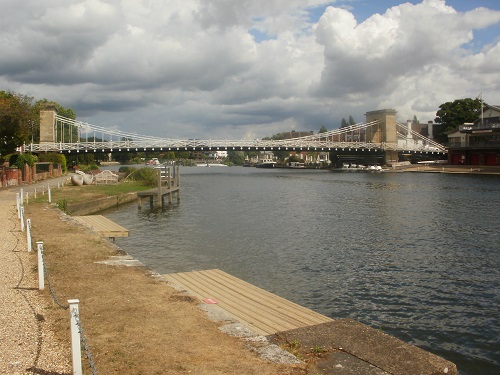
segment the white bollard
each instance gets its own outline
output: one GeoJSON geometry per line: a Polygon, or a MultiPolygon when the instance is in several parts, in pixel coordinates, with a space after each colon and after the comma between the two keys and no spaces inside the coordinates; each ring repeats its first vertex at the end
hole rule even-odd
{"type": "Polygon", "coordinates": [[[19,193],[16,193],[16,202],[17,210],[18,218],[20,218],[20,200],[19,193]]]}
{"type": "Polygon", "coordinates": [[[26,192],[26,196],[25,201],[26,199],[26,204],[30,203],[29,202],[29,194],[30,193],[26,192]]]}
{"type": "Polygon", "coordinates": [[[37,191],[35,187],[34,192],[34,197],[36,200],[37,196],[37,191]]]}
{"type": "Polygon", "coordinates": [[[20,190],[20,205],[23,206],[24,204],[23,198],[24,196],[24,192],[22,187],[20,190]]]}
{"type": "Polygon", "coordinates": [[[43,254],[43,241],[39,241],[37,242],[38,260],[38,272],[39,286],[39,290],[44,290],[44,275],[43,254]]]}
{"type": "Polygon", "coordinates": [[[81,347],[80,329],[79,329],[77,321],[77,317],[79,317],[79,299],[73,299],[68,301],[69,305],[70,320],[71,340],[72,352],[73,374],[76,375],[82,375],[81,347]]]}
{"type": "Polygon", "coordinates": [[[25,229],[24,214],[24,206],[21,206],[20,211],[21,228],[21,229],[23,233],[25,229]]]}
{"type": "Polygon", "coordinates": [[[28,252],[30,252],[32,251],[32,247],[31,230],[31,219],[27,219],[26,221],[27,235],[27,244],[28,252]]]}
{"type": "Polygon", "coordinates": [[[48,202],[51,203],[51,192],[50,185],[48,185],[48,202]]]}

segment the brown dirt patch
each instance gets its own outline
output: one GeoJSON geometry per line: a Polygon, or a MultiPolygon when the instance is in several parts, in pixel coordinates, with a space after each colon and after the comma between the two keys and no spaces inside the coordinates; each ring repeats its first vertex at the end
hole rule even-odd
{"type": "MultiPolygon", "coordinates": [[[[44,252],[50,279],[59,299],[65,303],[69,299],[79,299],[81,320],[98,370],[103,374],[179,374],[183,373],[204,374],[305,374],[304,366],[281,365],[269,363],[256,356],[248,347],[248,343],[220,332],[217,323],[211,321],[196,307],[197,301],[191,297],[180,294],[161,280],[151,276],[148,269],[137,267],[120,267],[94,263],[106,259],[111,255],[119,255],[120,251],[108,241],[102,239],[92,232],[70,221],[61,220],[60,211],[41,203],[26,205],[26,217],[32,220],[33,241],[44,241],[44,252]]],[[[69,348],[69,312],[54,305],[44,317],[53,326],[58,338],[69,348]]],[[[47,299],[51,299],[47,288],[43,293],[47,299]]],[[[90,373],[84,358],[85,373],[90,373]]]]}

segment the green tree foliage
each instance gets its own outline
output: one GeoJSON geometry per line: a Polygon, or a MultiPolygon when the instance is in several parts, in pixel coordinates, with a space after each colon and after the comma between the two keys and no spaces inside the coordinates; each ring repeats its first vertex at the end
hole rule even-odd
{"type": "Polygon", "coordinates": [[[290,151],[282,150],[276,150],[272,152],[274,153],[273,154],[278,160],[279,161],[283,162],[284,161],[289,157],[290,153],[290,151]]]}
{"type": "Polygon", "coordinates": [[[61,165],[61,168],[66,172],[67,168],[66,158],[64,154],[54,153],[41,153],[38,157],[38,161],[41,162],[52,162],[53,164],[57,164],[61,165]]]}
{"type": "Polygon", "coordinates": [[[29,141],[32,129],[39,116],[34,112],[32,103],[33,98],[12,92],[0,91],[0,155],[4,156],[11,153],[15,152],[16,148],[22,145],[24,142],[29,141]]]}
{"type": "Polygon", "coordinates": [[[323,133],[328,132],[327,128],[323,125],[322,125],[319,131],[319,133],[323,133]]]}
{"type": "Polygon", "coordinates": [[[38,100],[35,105],[36,110],[38,114],[42,108],[46,105],[49,104],[53,104],[55,107],[58,115],[68,118],[72,119],[76,119],[76,116],[74,112],[71,108],[66,108],[59,104],[55,102],[50,101],[44,98],[45,99],[38,100]]]}
{"type": "Polygon", "coordinates": [[[441,126],[441,130],[437,135],[437,140],[443,143],[447,142],[447,137],[446,132],[458,129],[459,126],[465,123],[473,122],[480,117],[481,109],[481,101],[478,99],[464,98],[466,99],[458,99],[452,102],[447,102],[440,105],[439,109],[436,113],[435,123],[440,124],[441,126]]]}
{"type": "Polygon", "coordinates": [[[346,118],[342,118],[341,122],[341,126],[340,127],[342,128],[348,126],[347,121],[344,119],[346,118]]]}
{"type": "Polygon", "coordinates": [[[26,164],[31,167],[37,162],[37,157],[36,155],[28,154],[14,154],[9,158],[9,162],[10,166],[14,166],[18,168],[19,169],[23,169],[25,164],[26,164]]]}
{"type": "Polygon", "coordinates": [[[128,178],[135,181],[139,181],[144,184],[144,185],[153,187],[157,186],[157,177],[155,169],[147,167],[145,167],[136,170],[129,174],[128,178]]]}
{"type": "Polygon", "coordinates": [[[0,155],[6,155],[15,152],[16,148],[20,146],[24,143],[39,142],[40,116],[40,109],[45,105],[50,103],[54,105],[59,114],[65,117],[75,119],[75,114],[71,108],[66,108],[56,103],[50,102],[45,98],[34,103],[34,98],[9,91],[0,91],[0,155]]]}
{"type": "Polygon", "coordinates": [[[245,162],[245,156],[244,152],[240,151],[236,151],[230,150],[232,151],[228,151],[228,158],[227,156],[228,162],[229,162],[234,165],[243,165],[245,162]]]}
{"type": "Polygon", "coordinates": [[[352,115],[349,115],[349,125],[355,125],[355,122],[352,115]]]}

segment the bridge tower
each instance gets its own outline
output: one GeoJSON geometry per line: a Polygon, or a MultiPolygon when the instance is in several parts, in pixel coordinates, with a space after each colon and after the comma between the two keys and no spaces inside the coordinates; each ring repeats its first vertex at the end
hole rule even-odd
{"type": "Polygon", "coordinates": [[[56,109],[55,105],[51,103],[46,103],[44,108],[40,110],[40,143],[55,143],[55,123],[56,109]]]}
{"type": "MultiPolygon", "coordinates": [[[[397,144],[396,114],[396,110],[392,109],[384,109],[380,110],[370,111],[365,114],[366,118],[366,124],[377,120],[379,125],[370,127],[367,131],[366,135],[366,139],[368,142],[379,143],[388,143],[397,144]]],[[[385,150],[385,164],[389,164],[398,161],[398,152],[394,150],[385,150]]]]}

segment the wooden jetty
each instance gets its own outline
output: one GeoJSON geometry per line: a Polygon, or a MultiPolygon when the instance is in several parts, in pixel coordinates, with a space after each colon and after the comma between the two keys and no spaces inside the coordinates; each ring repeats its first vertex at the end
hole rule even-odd
{"type": "Polygon", "coordinates": [[[163,275],[172,285],[185,290],[190,294],[209,304],[215,304],[226,313],[234,318],[259,335],[268,335],[303,327],[315,325],[332,321],[332,319],[257,287],[218,269],[169,274],[163,275]]]}
{"type": "Polygon", "coordinates": [[[118,237],[128,237],[129,231],[125,228],[112,221],[101,215],[89,215],[87,216],[73,216],[73,219],[87,227],[99,233],[103,237],[113,238],[118,237]]]}
{"type": "Polygon", "coordinates": [[[217,269],[168,274],[162,275],[171,285],[196,297],[203,303],[210,304],[215,309],[220,309],[258,335],[267,336],[271,342],[285,345],[292,342],[298,342],[304,349],[317,347],[325,349],[321,356],[316,357],[311,367],[314,373],[329,374],[347,374],[370,375],[392,374],[457,375],[457,368],[453,363],[424,350],[395,338],[379,330],[365,325],[352,319],[332,319],[273,294],[217,269]]]}
{"type": "Polygon", "coordinates": [[[153,200],[156,196],[159,205],[164,206],[164,196],[168,195],[168,202],[171,206],[173,202],[173,195],[175,192],[178,203],[180,200],[180,175],[178,166],[162,166],[160,167],[155,167],[157,174],[157,187],[149,190],[141,191],[137,193],[138,201],[138,207],[142,208],[142,198],[149,198],[150,206],[153,207],[153,200]]]}

